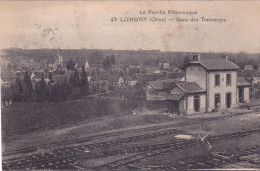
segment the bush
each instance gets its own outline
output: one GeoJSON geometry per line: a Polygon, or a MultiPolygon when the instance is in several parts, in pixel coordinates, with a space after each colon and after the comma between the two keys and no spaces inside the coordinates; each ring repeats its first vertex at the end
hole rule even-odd
{"type": "Polygon", "coordinates": [[[66,94],[66,100],[76,100],[82,98],[82,89],[77,87],[78,88],[71,89],[73,90],[68,90],[66,94]]]}

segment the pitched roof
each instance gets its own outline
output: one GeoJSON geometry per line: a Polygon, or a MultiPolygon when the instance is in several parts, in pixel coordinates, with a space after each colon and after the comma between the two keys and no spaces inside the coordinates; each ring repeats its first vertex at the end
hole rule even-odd
{"type": "Polygon", "coordinates": [[[239,75],[245,77],[260,77],[260,71],[258,70],[247,70],[245,71],[239,72],[239,75]]]}
{"type": "Polygon", "coordinates": [[[181,98],[182,100],[182,97],[186,94],[170,94],[165,96],[165,100],[176,100],[174,101],[178,100],[178,102],[181,98]]]}
{"type": "Polygon", "coordinates": [[[161,80],[155,81],[151,81],[146,84],[149,84],[150,85],[157,90],[161,90],[168,89],[174,86],[178,82],[182,79],[180,78],[177,78],[173,79],[161,80]]]}
{"type": "Polygon", "coordinates": [[[156,73],[158,74],[154,73],[147,73],[149,74],[145,74],[144,79],[145,77],[146,81],[155,81],[160,79],[163,78],[163,73],[156,73]]]}
{"type": "Polygon", "coordinates": [[[199,85],[193,82],[179,82],[175,85],[178,87],[186,93],[193,93],[204,92],[207,90],[202,89],[199,85]]]}
{"type": "Polygon", "coordinates": [[[237,86],[250,86],[251,84],[243,77],[237,77],[237,86]]]}
{"type": "Polygon", "coordinates": [[[225,59],[215,58],[206,59],[208,58],[204,59],[200,59],[199,61],[194,61],[190,62],[187,66],[194,65],[202,65],[205,69],[210,70],[238,70],[239,68],[236,64],[228,60],[225,59]]]}
{"type": "Polygon", "coordinates": [[[136,73],[132,75],[127,78],[127,80],[131,81],[136,80],[140,80],[145,79],[143,74],[141,73],[136,73]]]}

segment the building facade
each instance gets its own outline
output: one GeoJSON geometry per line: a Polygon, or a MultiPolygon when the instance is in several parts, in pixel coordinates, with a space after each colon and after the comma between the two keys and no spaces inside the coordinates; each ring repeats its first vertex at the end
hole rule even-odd
{"type": "MultiPolygon", "coordinates": [[[[185,81],[180,81],[176,83],[170,87],[164,88],[164,91],[158,90],[153,92],[153,99],[157,99],[165,100],[167,103],[168,109],[173,113],[185,114],[202,113],[215,111],[221,109],[226,109],[236,107],[240,103],[244,103],[250,101],[249,96],[249,92],[250,84],[245,80],[238,79],[237,74],[239,67],[235,64],[227,59],[227,57],[224,57],[216,59],[215,58],[201,59],[199,55],[194,55],[193,59],[190,63],[185,66],[185,81]]],[[[148,89],[152,87],[152,82],[148,84],[148,89]]],[[[147,99],[151,100],[152,98],[147,99]]]]}
{"type": "Polygon", "coordinates": [[[207,93],[206,98],[206,112],[210,112],[215,109],[224,109],[236,107],[238,102],[237,91],[238,88],[237,83],[238,82],[237,77],[237,72],[239,68],[236,64],[228,60],[226,56],[221,58],[213,59],[200,59],[200,55],[195,55],[192,62],[187,65],[185,70],[186,72],[186,82],[195,82],[199,85],[204,89],[205,89],[207,93]]]}

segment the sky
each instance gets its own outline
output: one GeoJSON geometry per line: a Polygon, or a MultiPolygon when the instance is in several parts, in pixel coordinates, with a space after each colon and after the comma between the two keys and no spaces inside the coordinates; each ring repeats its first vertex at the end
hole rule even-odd
{"type": "Polygon", "coordinates": [[[92,1],[85,2],[81,1],[40,1],[30,2],[26,1],[6,2],[1,1],[0,4],[0,49],[13,47],[20,48],[58,48],[56,47],[64,48],[77,49],[82,48],[132,50],[136,50],[140,49],[145,50],[178,51],[197,52],[239,52],[256,53],[260,52],[260,2],[254,1],[247,2],[243,1],[200,1],[196,2],[192,1],[173,1],[169,2],[163,1],[92,1]],[[120,17],[147,17],[166,18],[167,22],[119,22],[120,17]],[[197,15],[184,15],[160,14],[156,15],[140,14],[140,10],[145,11],[151,10],[156,11],[166,11],[170,10],[187,11],[196,11],[197,15]],[[225,23],[211,22],[202,22],[201,17],[209,18],[226,19],[225,23]],[[200,22],[176,22],[177,17],[190,19],[191,17],[198,18],[200,22]],[[111,17],[117,17],[117,22],[111,22],[111,17]],[[48,32],[48,27],[52,30],[48,32]]]}

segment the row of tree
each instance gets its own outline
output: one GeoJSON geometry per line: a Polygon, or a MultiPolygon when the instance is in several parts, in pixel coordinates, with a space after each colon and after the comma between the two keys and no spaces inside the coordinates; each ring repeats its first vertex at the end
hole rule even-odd
{"type": "Polygon", "coordinates": [[[13,87],[11,87],[13,97],[12,98],[14,102],[24,101],[27,102],[32,100],[33,90],[33,88],[31,80],[29,76],[28,71],[27,71],[21,75],[16,76],[15,83],[13,87]]]}
{"type": "MultiPolygon", "coordinates": [[[[73,99],[88,95],[89,93],[89,87],[87,74],[83,65],[81,74],[75,69],[71,72],[68,81],[59,82],[59,81],[55,82],[53,79],[52,73],[49,73],[48,78],[49,79],[45,79],[45,75],[43,73],[40,81],[36,82],[34,89],[33,88],[32,82],[27,71],[21,75],[16,77],[15,83],[11,88],[12,94],[12,98],[13,102],[26,102],[35,101],[39,102],[50,101],[65,101],[73,98],[73,99]]],[[[62,76],[65,80],[65,75],[62,76]]]]}

